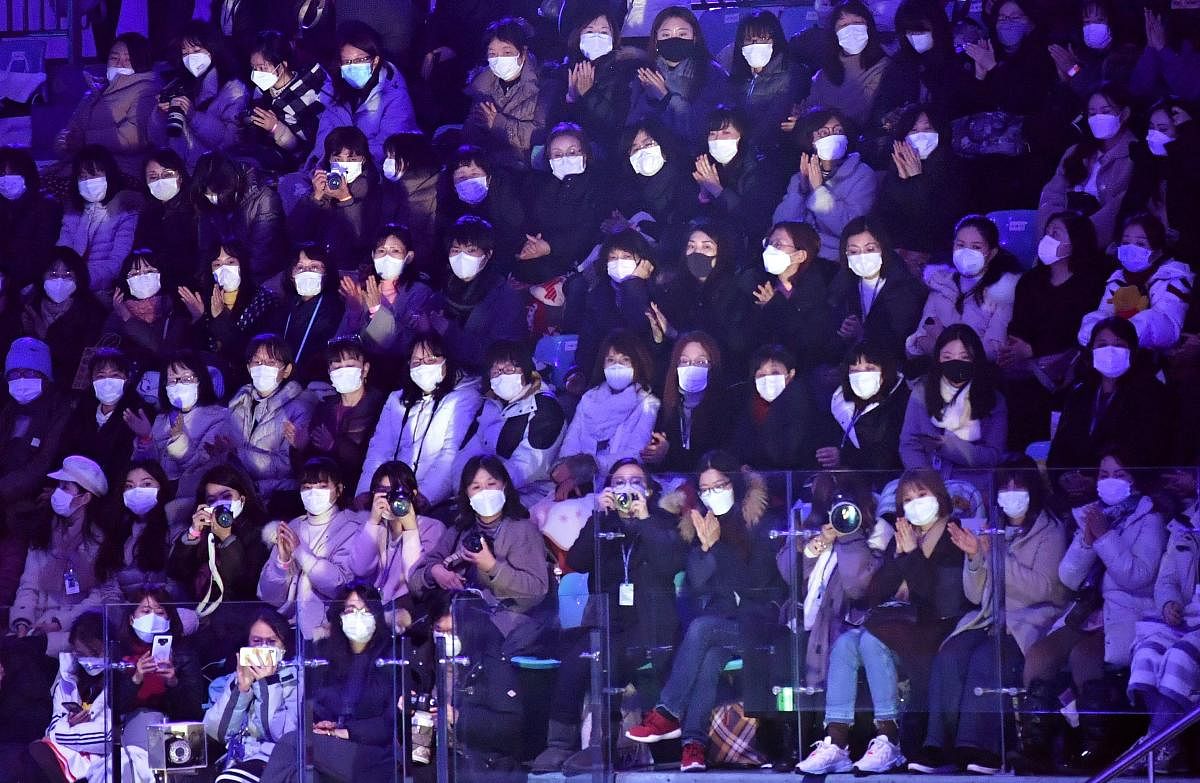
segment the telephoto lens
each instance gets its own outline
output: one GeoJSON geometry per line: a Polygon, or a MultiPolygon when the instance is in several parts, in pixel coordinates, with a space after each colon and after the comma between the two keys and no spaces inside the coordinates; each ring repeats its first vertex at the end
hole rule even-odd
{"type": "Polygon", "coordinates": [[[474,553],[478,553],[482,551],[484,547],[484,537],[482,533],[478,531],[471,531],[464,540],[463,547],[468,551],[474,553]]]}
{"type": "Polygon", "coordinates": [[[829,521],[836,532],[842,535],[847,535],[858,530],[862,523],[862,513],[860,508],[851,500],[842,496],[836,496],[829,512],[829,521]]]}

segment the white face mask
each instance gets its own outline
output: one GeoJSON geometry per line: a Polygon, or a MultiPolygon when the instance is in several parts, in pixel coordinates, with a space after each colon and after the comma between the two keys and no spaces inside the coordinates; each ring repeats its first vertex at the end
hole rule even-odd
{"type": "Polygon", "coordinates": [[[18,174],[6,174],[0,176],[0,196],[7,200],[15,200],[21,197],[26,191],[26,186],[24,177],[18,174]]]}
{"type": "Polygon", "coordinates": [[[1134,244],[1121,244],[1117,250],[1117,257],[1123,268],[1130,273],[1140,273],[1151,267],[1151,250],[1134,244]]]}
{"type": "Polygon", "coordinates": [[[471,496],[469,502],[471,507],[478,516],[485,518],[492,517],[500,514],[504,507],[506,500],[506,496],[503,490],[497,489],[484,489],[471,496]]]}
{"type": "Polygon", "coordinates": [[[1059,260],[1059,250],[1061,241],[1049,235],[1044,235],[1039,242],[1037,249],[1037,255],[1040,262],[1046,265],[1052,264],[1059,260]]]}
{"type": "Polygon", "coordinates": [[[474,279],[479,273],[483,265],[483,256],[476,256],[463,252],[461,252],[450,256],[449,261],[450,266],[453,273],[462,280],[467,281],[474,279]]]}
{"type": "Polygon", "coordinates": [[[75,659],[81,669],[89,676],[94,677],[100,675],[106,667],[106,661],[103,657],[85,656],[76,656],[75,659]]]}
{"type": "Polygon", "coordinates": [[[139,300],[147,299],[159,293],[161,289],[161,275],[157,272],[150,272],[137,275],[127,278],[126,282],[132,296],[139,300]]]}
{"type": "Polygon", "coordinates": [[[918,527],[925,527],[937,521],[940,509],[938,498],[927,495],[915,498],[903,504],[904,516],[909,523],[918,527]]]}
{"type": "Polygon", "coordinates": [[[229,509],[230,513],[234,519],[239,518],[244,508],[244,499],[220,500],[211,504],[214,509],[221,507],[225,507],[229,509]]]}
{"type": "Polygon", "coordinates": [[[741,52],[748,65],[754,69],[760,69],[766,66],[770,61],[773,54],[773,44],[769,43],[746,44],[741,48],[741,52]]]}
{"type": "Polygon", "coordinates": [[[825,161],[835,161],[844,158],[848,149],[848,137],[843,134],[832,134],[815,140],[814,149],[819,159],[825,161]]]}
{"type": "Polygon", "coordinates": [[[633,258],[620,258],[607,261],[607,273],[612,280],[619,283],[624,281],[632,277],[639,261],[633,258]]]}
{"type": "Polygon", "coordinates": [[[278,76],[272,71],[268,71],[252,70],[250,77],[253,84],[260,90],[265,93],[275,85],[278,80],[278,76]]]}
{"type": "Polygon", "coordinates": [[[585,169],[585,161],[583,155],[573,155],[564,157],[550,159],[550,168],[552,173],[557,179],[562,180],[569,176],[583,173],[585,169]]]}
{"type": "Polygon", "coordinates": [[[934,43],[934,35],[930,32],[914,32],[905,34],[907,39],[913,48],[918,54],[922,54],[932,50],[934,43]]]}
{"type": "Polygon", "coordinates": [[[280,385],[281,369],[267,365],[257,365],[249,368],[249,373],[254,389],[261,395],[268,395],[274,392],[280,385]]]}
{"type": "Polygon", "coordinates": [[[524,385],[523,378],[520,373],[507,373],[490,379],[490,388],[497,397],[506,402],[510,402],[518,397],[524,385]]]}
{"type": "Polygon", "coordinates": [[[93,387],[95,395],[98,401],[106,405],[112,405],[119,401],[123,395],[126,381],[120,378],[100,378],[93,381],[93,387]]]}
{"type": "Polygon", "coordinates": [[[624,390],[633,382],[634,376],[634,371],[631,366],[620,364],[607,365],[604,369],[604,373],[607,385],[614,391],[619,392],[624,390]]]}
{"type": "Polygon", "coordinates": [[[68,299],[76,291],[76,285],[73,279],[63,278],[47,278],[43,284],[43,289],[48,297],[55,303],[60,304],[68,299]]]}
{"type": "Polygon", "coordinates": [[[709,154],[719,163],[723,165],[728,163],[738,154],[739,139],[729,139],[708,139],[708,146],[709,154]]]}
{"type": "Polygon", "coordinates": [[[967,277],[976,277],[982,272],[986,264],[986,258],[983,253],[978,250],[967,247],[962,247],[953,250],[953,263],[960,274],[967,277]]]}
{"type": "Polygon", "coordinates": [[[377,273],[384,280],[394,281],[400,277],[402,273],[407,260],[407,257],[401,257],[390,254],[385,255],[374,258],[374,266],[377,273]]]}
{"type": "Polygon", "coordinates": [[[435,642],[435,651],[436,649],[436,641],[440,638],[443,642],[443,646],[446,656],[453,658],[457,657],[461,654],[462,648],[461,640],[458,636],[451,633],[439,632],[435,631],[432,635],[435,642]]]}
{"type": "MultiPolygon", "coordinates": [[[[1167,154],[1166,145],[1174,140],[1174,138],[1157,129],[1150,129],[1147,134],[1146,138],[1146,142],[1152,154],[1157,157],[1165,157],[1167,154]]],[[[0,178],[0,187],[2,187],[2,178],[0,178]]],[[[3,191],[0,191],[1,196],[3,191]]]]}
{"type": "Polygon", "coordinates": [[[129,76],[135,73],[133,68],[110,66],[106,68],[106,78],[110,85],[118,78],[124,76],[129,76]]]}
{"type": "Polygon", "coordinates": [[[168,401],[173,407],[186,412],[196,405],[198,399],[199,383],[174,383],[166,385],[165,390],[168,401]]]}
{"type": "Polygon", "coordinates": [[[8,389],[11,398],[20,405],[26,405],[40,397],[43,390],[43,381],[39,378],[16,378],[8,382],[8,389]]]}
{"type": "Polygon", "coordinates": [[[152,642],[155,635],[166,633],[170,629],[170,624],[167,618],[152,613],[138,616],[132,619],[131,625],[135,633],[141,641],[148,644],[152,642]]]}
{"type": "Polygon", "coordinates": [[[1131,363],[1131,352],[1129,348],[1118,346],[1104,346],[1093,349],[1093,367],[1104,377],[1112,379],[1120,377],[1128,371],[1131,363]]]}
{"type": "Polygon", "coordinates": [[[939,134],[935,131],[915,131],[907,134],[906,139],[909,144],[918,154],[921,160],[927,159],[938,146],[940,139],[939,134]]]}
{"type": "Polygon", "coordinates": [[[376,620],[373,614],[368,611],[364,612],[355,611],[349,614],[341,614],[340,621],[343,632],[348,640],[353,643],[362,644],[368,642],[374,635],[376,628],[376,620]]]}
{"type": "Polygon", "coordinates": [[[86,201],[90,203],[96,203],[102,201],[107,194],[107,189],[108,185],[106,176],[102,176],[78,180],[78,191],[81,197],[86,201]]]}
{"type": "Polygon", "coordinates": [[[310,297],[315,296],[321,292],[323,280],[323,274],[313,271],[306,271],[295,274],[293,279],[297,294],[302,297],[310,297]]]}
{"type": "Polygon", "coordinates": [[[645,177],[652,177],[660,171],[665,164],[665,159],[662,153],[661,146],[656,143],[635,152],[628,158],[635,173],[645,177]]]}
{"type": "Polygon", "coordinates": [[[389,157],[384,159],[381,166],[383,177],[389,181],[397,181],[402,178],[402,174],[395,158],[389,157]]]}
{"type": "Polygon", "coordinates": [[[1007,490],[998,492],[997,502],[1004,514],[1012,520],[1022,519],[1028,511],[1030,504],[1030,495],[1028,491],[1022,490],[1007,490]]]}
{"type": "Polygon", "coordinates": [[[1088,125],[1094,137],[1100,140],[1107,140],[1112,138],[1116,135],[1120,128],[1121,122],[1120,118],[1112,114],[1101,113],[1089,116],[1087,119],[1088,125]]]}
{"type": "Polygon", "coordinates": [[[355,366],[347,366],[330,371],[331,384],[339,394],[351,394],[358,391],[363,386],[363,369],[355,366]]]}
{"type": "Polygon", "coordinates": [[[1132,483],[1125,479],[1111,477],[1097,480],[1097,494],[1102,503],[1109,506],[1117,505],[1130,497],[1132,493],[1132,483]]]}
{"type": "Polygon", "coordinates": [[[755,378],[755,387],[758,393],[766,402],[771,403],[781,395],[787,384],[787,379],[786,375],[780,374],[772,374],[755,378]]]}
{"type": "Polygon", "coordinates": [[[334,505],[333,490],[323,487],[314,487],[300,490],[300,496],[303,507],[309,516],[319,516],[323,515],[332,509],[334,505]]]}
{"type": "Polygon", "coordinates": [[[417,387],[427,394],[432,392],[445,378],[445,363],[443,361],[432,365],[422,364],[410,369],[410,376],[417,387]]]}
{"type": "Polygon", "coordinates": [[[1107,48],[1112,42],[1111,30],[1108,24],[1102,23],[1088,23],[1083,25],[1082,31],[1082,35],[1085,45],[1092,49],[1099,50],[1107,48]]]}
{"type": "Polygon", "coordinates": [[[136,516],[143,516],[153,509],[157,503],[159,487],[132,487],[123,492],[123,502],[126,508],[136,516]]]}
{"type": "Polygon", "coordinates": [[[196,52],[183,56],[182,60],[184,66],[194,77],[198,78],[208,70],[211,65],[211,56],[206,52],[196,52]]]}
{"type": "Polygon", "coordinates": [[[864,24],[850,24],[835,32],[840,47],[846,54],[852,56],[860,54],[865,48],[869,40],[868,27],[864,24]]]}
{"type": "Polygon", "coordinates": [[[679,389],[685,393],[698,393],[706,389],[708,383],[709,367],[689,366],[677,366],[677,377],[679,389]]]}
{"type": "Polygon", "coordinates": [[[579,44],[581,52],[589,61],[593,61],[610,53],[613,49],[613,38],[609,33],[585,32],[581,34],[579,44]]]}
{"type": "Polygon", "coordinates": [[[882,253],[878,252],[857,254],[848,254],[847,259],[850,270],[857,276],[866,280],[875,280],[879,275],[882,267],[883,259],[882,253]]]}
{"type": "Polygon", "coordinates": [[[772,275],[782,275],[792,264],[791,254],[773,246],[769,245],[762,250],[762,258],[765,270],[772,275]]]}
{"type": "Polygon", "coordinates": [[[466,203],[474,205],[480,203],[487,196],[489,189],[488,177],[484,176],[479,176],[462,180],[455,183],[455,190],[460,199],[466,203]]]}
{"type": "Polygon", "coordinates": [[[700,498],[705,505],[714,515],[719,517],[728,513],[733,507],[735,498],[733,488],[713,488],[700,493],[700,498]]]}
{"type": "Polygon", "coordinates": [[[343,162],[332,162],[331,169],[337,172],[341,173],[347,183],[352,183],[362,175],[364,165],[362,161],[347,161],[343,162]]]}
{"type": "Polygon", "coordinates": [[[179,180],[175,177],[164,178],[148,183],[148,190],[155,199],[161,202],[167,202],[176,196],[180,190],[179,180]]]}
{"type": "Polygon", "coordinates": [[[878,394],[882,386],[882,372],[875,370],[866,370],[864,371],[856,371],[848,373],[849,383],[852,391],[860,400],[869,400],[878,394]]]}
{"type": "Polygon", "coordinates": [[[226,292],[233,292],[239,289],[240,283],[240,266],[234,265],[224,265],[217,268],[214,274],[214,280],[221,289],[226,292]]]}
{"type": "Polygon", "coordinates": [[[502,56],[498,57],[489,57],[487,60],[489,68],[496,77],[501,80],[507,82],[515,80],[519,75],[522,69],[522,64],[519,56],[502,56]]]}
{"type": "Polygon", "coordinates": [[[68,517],[72,512],[76,496],[61,488],[56,488],[53,492],[50,498],[50,504],[53,512],[59,516],[68,517]]]}

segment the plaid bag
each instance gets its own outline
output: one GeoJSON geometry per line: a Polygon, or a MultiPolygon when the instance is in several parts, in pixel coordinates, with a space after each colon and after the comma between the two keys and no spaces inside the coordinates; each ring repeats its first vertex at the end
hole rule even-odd
{"type": "Polygon", "coordinates": [[[759,767],[767,762],[766,757],[755,748],[755,739],[759,723],[758,719],[746,717],[743,704],[739,701],[718,706],[713,712],[708,732],[709,742],[707,754],[709,764],[734,766],[759,767]]]}

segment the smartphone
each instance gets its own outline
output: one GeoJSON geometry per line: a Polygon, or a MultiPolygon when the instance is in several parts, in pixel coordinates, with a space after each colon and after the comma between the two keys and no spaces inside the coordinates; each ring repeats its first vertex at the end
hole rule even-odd
{"type": "Polygon", "coordinates": [[[151,650],[152,658],[156,663],[165,664],[170,662],[172,646],[172,637],[169,635],[156,635],[153,637],[151,650]]]}
{"type": "Polygon", "coordinates": [[[239,665],[246,667],[279,667],[281,652],[278,647],[267,647],[241,647],[239,653],[239,665]]]}
{"type": "Polygon", "coordinates": [[[67,711],[68,715],[74,715],[82,711],[82,706],[77,702],[64,702],[62,706],[67,711]]]}

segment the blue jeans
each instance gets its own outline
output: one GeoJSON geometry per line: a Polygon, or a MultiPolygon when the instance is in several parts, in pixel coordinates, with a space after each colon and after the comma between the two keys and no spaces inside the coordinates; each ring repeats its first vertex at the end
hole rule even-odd
{"type": "Polygon", "coordinates": [[[826,688],[826,705],[825,724],[835,723],[854,724],[859,668],[865,669],[873,704],[875,721],[896,720],[899,712],[898,680],[894,654],[885,644],[863,628],[853,628],[843,633],[833,644],[830,652],[826,688]]]}
{"type": "Polygon", "coordinates": [[[669,679],[661,694],[661,708],[675,716],[682,724],[682,740],[706,743],[709,718],[716,704],[719,679],[724,666],[737,655],[730,649],[740,644],[739,624],[736,620],[711,616],[703,616],[694,620],[689,626],[672,665],[669,679]]]}

